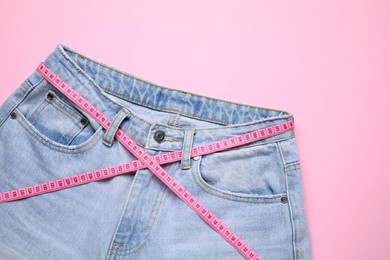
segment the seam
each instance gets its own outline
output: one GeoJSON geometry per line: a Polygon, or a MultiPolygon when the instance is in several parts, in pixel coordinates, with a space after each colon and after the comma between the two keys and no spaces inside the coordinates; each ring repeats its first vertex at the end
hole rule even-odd
{"type": "Polygon", "coordinates": [[[293,169],[286,169],[285,172],[287,173],[294,172],[301,169],[302,168],[295,168],[293,169]]]}
{"type": "MultiPolygon", "coordinates": [[[[31,80],[30,75],[26,80],[26,82],[30,85],[31,89],[35,88],[37,86],[42,83],[43,80],[44,82],[45,78],[37,72],[40,79],[35,83],[35,84],[30,81],[31,80]]],[[[33,76],[32,74],[31,76],[33,76]]]]}
{"type": "Polygon", "coordinates": [[[164,142],[180,142],[183,140],[179,139],[172,137],[166,136],[164,142]]]}
{"type": "Polygon", "coordinates": [[[284,168],[286,168],[286,164],[284,156],[284,153],[282,148],[280,142],[276,142],[278,150],[279,153],[282,160],[282,161],[284,168]]]}
{"type": "Polygon", "coordinates": [[[155,125],[159,125],[152,122],[147,121],[142,118],[139,116],[135,114],[130,111],[129,112],[131,113],[128,113],[132,116],[130,117],[133,117],[150,126],[155,125]]]}
{"type": "MultiPolygon", "coordinates": [[[[258,141],[251,144],[245,145],[244,145],[237,147],[225,150],[226,151],[230,151],[243,149],[255,147],[262,145],[276,143],[280,141],[287,140],[294,137],[285,137],[287,138],[275,139],[274,139],[266,141],[258,141]]],[[[222,151],[221,151],[219,152],[224,152],[222,151]]]]}
{"type": "Polygon", "coordinates": [[[186,152],[188,156],[186,159],[187,161],[184,166],[185,167],[190,167],[191,165],[191,153],[193,145],[194,137],[194,136],[196,133],[196,129],[192,129],[193,131],[191,135],[190,144],[190,145],[187,150],[186,152]]]}
{"type": "Polygon", "coordinates": [[[290,172],[293,172],[301,169],[299,162],[298,164],[296,164],[289,166],[285,166],[284,169],[285,167],[285,171],[286,173],[290,172]]]}
{"type": "Polygon", "coordinates": [[[294,161],[296,162],[285,164],[285,166],[283,167],[287,168],[297,166],[301,165],[300,164],[300,162],[298,161],[294,161]]]}
{"type": "Polygon", "coordinates": [[[145,245],[146,244],[146,240],[150,233],[154,225],[155,221],[157,218],[158,213],[163,200],[164,200],[166,192],[166,186],[162,183],[163,188],[162,189],[159,193],[157,197],[162,196],[155,203],[155,204],[150,214],[148,223],[152,218],[152,223],[151,223],[149,228],[146,229],[142,235],[142,237],[139,242],[135,245],[128,249],[112,249],[118,252],[123,252],[123,253],[127,252],[129,253],[125,254],[112,253],[113,255],[122,256],[134,254],[141,250],[145,245]],[[155,210],[156,210],[154,217],[152,215],[155,210]],[[132,250],[136,248],[137,247],[139,247],[135,250],[132,250]]]}
{"type": "MultiPolygon", "coordinates": [[[[272,143],[289,139],[294,137],[293,135],[292,137],[288,137],[279,139],[274,139],[267,141],[258,141],[251,144],[245,145],[238,147],[227,149],[228,150],[214,152],[214,153],[218,153],[223,152],[236,150],[248,148],[255,147],[261,145],[268,144],[272,143]]],[[[177,151],[174,149],[164,148],[156,147],[148,147],[148,149],[156,151],[169,151],[167,152],[177,151]]]]}
{"type": "MultiPolygon", "coordinates": [[[[284,114],[284,116],[276,116],[259,119],[250,122],[238,124],[230,124],[230,122],[226,122],[203,117],[181,111],[176,110],[172,110],[157,106],[149,105],[145,103],[133,99],[117,93],[108,89],[98,86],[101,90],[113,95],[120,97],[131,102],[162,111],[165,111],[173,113],[177,113],[178,116],[183,115],[190,117],[207,121],[214,123],[222,124],[223,125],[218,127],[200,128],[196,130],[199,131],[220,130],[226,128],[232,129],[249,126],[264,122],[275,120],[293,118],[291,113],[284,114]]],[[[130,112],[131,116],[132,116],[145,123],[151,125],[162,126],[168,128],[182,131],[182,129],[174,126],[158,124],[154,124],[141,118],[134,114],[130,112]]],[[[107,99],[116,104],[119,105],[118,103],[106,97],[107,99]]]]}
{"type": "Polygon", "coordinates": [[[284,155],[283,149],[281,144],[279,143],[281,142],[277,142],[277,143],[281,157],[282,157],[284,168],[285,173],[294,172],[292,171],[300,170],[300,162],[298,161],[287,163],[286,163],[283,155],[284,155]]]}
{"type": "MultiPolygon", "coordinates": [[[[164,184],[162,183],[161,183],[163,187],[161,191],[159,192],[157,196],[157,200],[154,205],[149,216],[148,224],[149,224],[152,217],[153,212],[156,210],[154,218],[149,228],[147,226],[145,229],[138,242],[130,248],[128,249],[123,249],[113,248],[112,243],[109,248],[107,258],[112,255],[121,255],[119,254],[114,253],[120,251],[125,251],[127,252],[132,250],[140,245],[140,248],[128,254],[136,253],[138,251],[143,247],[149,234],[150,233],[158,214],[158,210],[160,207],[161,201],[163,200],[165,193],[166,188],[164,184]],[[160,200],[158,197],[161,196],[160,200]]],[[[126,203],[126,206],[121,217],[121,219],[113,236],[113,240],[111,241],[114,241],[118,233],[118,231],[123,222],[124,217],[127,211],[128,206],[134,190],[134,186],[139,175],[138,170],[132,185],[130,194],[126,203]]],[[[171,171],[173,165],[171,165],[167,167],[167,171],[171,171]]]]}
{"type": "Polygon", "coordinates": [[[82,153],[93,147],[97,142],[99,138],[98,138],[101,126],[100,126],[92,136],[90,136],[89,140],[88,140],[74,148],[66,147],[58,147],[58,145],[53,143],[53,141],[44,136],[37,130],[31,125],[29,123],[20,112],[19,110],[15,109],[13,111],[17,111],[18,117],[16,118],[18,123],[35,139],[40,143],[55,151],[60,152],[66,154],[75,154],[82,153]]]}
{"type": "MultiPolygon", "coordinates": [[[[274,117],[268,117],[263,119],[251,121],[249,122],[237,124],[233,124],[218,126],[214,127],[200,128],[196,128],[197,131],[205,131],[216,130],[233,129],[246,127],[256,125],[260,123],[277,120],[284,119],[288,119],[293,117],[289,116],[276,116],[274,117]]],[[[157,123],[156,126],[162,126],[162,127],[170,129],[183,131],[183,129],[178,127],[170,126],[172,125],[161,124],[157,123]]],[[[285,134],[290,132],[294,133],[294,132],[293,128],[289,131],[282,134],[285,134]]],[[[145,122],[149,124],[151,124],[152,123],[142,120],[145,122]]],[[[273,137],[269,137],[266,139],[271,138],[273,137]]],[[[245,132],[245,133],[249,133],[250,131],[249,132],[245,132]]],[[[138,118],[140,117],[134,116],[138,118]]]]}
{"type": "Polygon", "coordinates": [[[177,114],[175,114],[176,116],[174,120],[173,126],[178,127],[179,122],[180,114],[175,113],[177,114]]]}
{"type": "MultiPolygon", "coordinates": [[[[129,73],[120,70],[102,63],[89,57],[85,55],[83,55],[72,49],[68,47],[61,44],[61,46],[65,51],[65,49],[79,56],[89,60],[98,64],[105,68],[110,69],[114,71],[127,77],[131,77],[137,80],[148,84],[149,85],[163,89],[184,94],[188,94],[202,98],[205,98],[211,100],[219,101],[224,103],[231,104],[248,107],[250,108],[261,109],[272,111],[281,112],[284,114],[292,115],[291,114],[290,112],[281,110],[262,107],[257,107],[255,106],[242,104],[237,102],[229,101],[201,95],[176,89],[165,87],[152,82],[148,81],[137,76],[132,75],[129,73]]],[[[81,70],[81,68],[77,64],[73,64],[75,62],[69,58],[67,55],[62,49],[59,49],[61,54],[63,55],[65,59],[69,60],[72,64],[78,70],[80,70],[84,73],[84,70],[81,70]]]]}
{"type": "Polygon", "coordinates": [[[195,129],[191,128],[190,129],[186,129],[184,138],[183,143],[183,148],[181,160],[182,169],[187,169],[189,166],[190,168],[191,160],[191,153],[193,142],[195,131],[195,129]],[[188,137],[191,132],[191,136],[189,144],[188,143],[188,137]]]}
{"type": "MultiPolygon", "coordinates": [[[[150,143],[152,138],[151,134],[153,129],[155,128],[155,124],[151,124],[148,130],[148,132],[146,137],[145,148],[146,146],[149,150],[150,148],[150,143]]],[[[150,149],[154,151],[158,151],[160,150],[150,149]]]]}
{"type": "Polygon", "coordinates": [[[134,190],[134,186],[138,178],[140,169],[138,170],[137,170],[134,176],[130,190],[127,199],[125,203],[125,206],[123,210],[119,221],[112,237],[111,243],[108,249],[106,256],[106,260],[108,260],[110,257],[113,246],[113,244],[118,233],[118,231],[121,225],[122,225],[123,219],[127,210],[128,206],[134,190]]]}
{"type": "MultiPolygon", "coordinates": [[[[24,94],[22,98],[18,101],[15,103],[13,105],[8,111],[8,112],[3,118],[1,122],[0,120],[0,127],[2,126],[9,116],[11,112],[17,108],[25,99],[36,85],[34,86],[27,80],[25,80],[21,85],[24,91],[24,94]],[[30,87],[26,88],[24,87],[24,83],[25,83],[30,87]]],[[[12,93],[10,97],[13,95],[12,93]]],[[[2,106],[2,105],[0,106],[1,108],[2,106]]]]}
{"type": "Polygon", "coordinates": [[[249,203],[256,204],[265,204],[282,203],[280,200],[281,197],[286,196],[286,193],[282,193],[273,195],[264,195],[256,196],[258,195],[250,196],[241,196],[237,194],[231,193],[227,193],[223,191],[217,189],[202,182],[202,180],[199,176],[200,172],[200,167],[202,156],[196,161],[196,166],[193,167],[192,174],[194,180],[198,187],[207,193],[212,195],[223,199],[232,201],[249,203]]]}
{"type": "Polygon", "coordinates": [[[178,123],[177,121],[179,117],[179,114],[175,113],[171,113],[171,114],[167,123],[167,125],[171,126],[178,127],[178,123]]]}
{"type": "MultiPolygon", "coordinates": [[[[294,256],[294,260],[298,260],[298,256],[296,244],[296,233],[295,226],[292,209],[292,205],[288,180],[288,172],[295,170],[297,165],[295,164],[289,164],[291,165],[286,164],[284,156],[284,152],[282,146],[280,142],[277,142],[277,146],[281,157],[283,162],[286,188],[287,192],[289,210],[290,214],[290,218],[292,230],[293,249],[295,253],[294,256]]],[[[299,164],[298,167],[299,169],[299,164]]]]}
{"type": "MultiPolygon", "coordinates": [[[[112,133],[116,133],[117,129],[118,131],[119,126],[122,122],[124,118],[128,115],[128,113],[123,111],[123,109],[122,108],[120,112],[117,113],[119,113],[124,112],[120,118],[119,120],[115,120],[118,118],[114,117],[115,118],[111,121],[114,122],[116,122],[110,126],[106,134],[105,135],[106,137],[109,133],[110,136],[112,133]]],[[[112,137],[114,137],[113,135],[112,137]]]]}
{"type": "MultiPolygon", "coordinates": [[[[101,87],[97,85],[95,81],[88,75],[86,73],[80,66],[76,64],[74,60],[73,60],[69,57],[67,55],[64,51],[60,49],[60,52],[63,57],[70,63],[70,66],[74,68],[77,72],[81,73],[81,76],[86,80],[92,84],[92,86],[99,91],[103,99],[114,104],[119,107],[123,107],[119,103],[109,98],[104,92],[101,87]]],[[[85,82],[75,75],[74,74],[68,66],[69,66],[69,64],[65,64],[64,62],[60,60],[60,61],[68,71],[71,75],[72,74],[74,79],[77,80],[84,89],[88,91],[90,88],[85,82]]]]}
{"type": "MultiPolygon", "coordinates": [[[[147,107],[155,109],[162,111],[168,111],[166,112],[176,113],[180,115],[184,115],[192,118],[199,119],[210,122],[215,123],[221,124],[225,126],[230,128],[242,126],[247,124],[235,124],[232,126],[230,122],[204,117],[178,110],[165,108],[166,107],[157,106],[145,103],[140,101],[118,93],[103,87],[99,86],[103,91],[131,102],[147,107]]],[[[279,119],[288,118],[292,116],[289,112],[288,114],[282,113],[285,115],[283,116],[277,116],[269,117],[262,119],[255,120],[254,123],[253,122],[249,122],[248,124],[255,124],[255,123],[265,121],[276,119],[279,119]]],[[[214,128],[205,128],[201,130],[209,130],[214,128]]],[[[225,101],[219,100],[220,101],[224,102],[225,101]]]]}
{"type": "MultiPolygon", "coordinates": [[[[67,104],[56,95],[55,92],[50,91],[49,92],[53,93],[53,95],[57,96],[50,102],[51,101],[47,101],[50,104],[52,104],[52,106],[65,114],[72,120],[77,124],[78,124],[79,120],[83,118],[83,117],[76,109],[72,107],[67,104]],[[77,116],[77,120],[76,118],[77,116]]],[[[45,99],[46,100],[46,96],[45,99]]]]}
{"type": "Polygon", "coordinates": [[[52,101],[47,99],[47,94],[45,96],[41,102],[40,103],[38,107],[30,117],[31,119],[30,123],[34,124],[35,122],[39,117],[48,105],[52,105],[54,109],[55,109],[63,113],[67,116],[73,121],[77,124],[82,117],[83,119],[83,115],[79,114],[77,110],[69,105],[60,98],[56,93],[56,92],[49,89],[46,93],[50,93],[54,95],[55,96],[52,101]]]}
{"type": "Polygon", "coordinates": [[[187,148],[186,150],[187,141],[188,131],[185,131],[183,143],[183,147],[181,159],[181,169],[183,169],[187,167],[188,167],[188,162],[185,162],[186,157],[186,153],[185,155],[187,148]]]}
{"type": "MultiPolygon", "coordinates": [[[[124,113],[119,120],[115,123],[115,128],[113,124],[110,129],[106,132],[103,138],[103,141],[107,144],[109,145],[112,144],[113,140],[114,140],[115,134],[117,131],[124,118],[128,115],[128,113],[124,113]]],[[[115,119],[116,118],[112,119],[115,120],[115,119]]]]}
{"type": "Polygon", "coordinates": [[[31,124],[34,124],[42,113],[46,108],[49,104],[45,99],[43,99],[38,107],[34,112],[29,118],[31,124]]]}
{"type": "MultiPolygon", "coordinates": [[[[290,214],[290,218],[292,230],[292,237],[293,249],[295,252],[296,248],[296,235],[295,224],[294,222],[292,209],[291,200],[290,191],[288,183],[288,178],[286,168],[285,169],[285,179],[287,191],[288,203],[290,214]]],[[[294,256],[295,260],[298,260],[295,256],[294,254],[294,256]]]]}
{"type": "Polygon", "coordinates": [[[147,107],[155,109],[162,111],[168,111],[166,112],[176,113],[194,118],[196,118],[215,123],[223,124],[224,125],[228,125],[229,123],[230,122],[221,121],[203,117],[193,114],[177,110],[165,108],[166,107],[157,106],[146,103],[143,102],[118,93],[100,86],[99,86],[103,91],[118,97],[120,97],[125,100],[147,107]]]}
{"type": "Polygon", "coordinates": [[[146,227],[143,231],[138,242],[130,248],[126,249],[114,249],[119,252],[125,251],[128,252],[133,250],[133,249],[138,247],[140,245],[144,244],[145,241],[152,228],[154,223],[154,218],[157,216],[155,215],[153,219],[153,215],[153,214],[160,204],[162,197],[163,199],[165,188],[163,183],[160,183],[160,187],[162,187],[158,194],[157,193],[157,198],[155,202],[154,203],[152,210],[151,210],[148,218],[148,222],[146,227]],[[149,228],[148,225],[149,225],[152,218],[153,220],[149,228]]]}
{"type": "MultiPolygon", "coordinates": [[[[70,145],[75,138],[84,130],[86,126],[84,127],[79,127],[76,123],[71,131],[70,129],[70,136],[69,140],[70,139],[67,143],[67,145],[70,145]]],[[[64,136],[62,136],[61,140],[64,139],[65,134],[64,136]]]]}

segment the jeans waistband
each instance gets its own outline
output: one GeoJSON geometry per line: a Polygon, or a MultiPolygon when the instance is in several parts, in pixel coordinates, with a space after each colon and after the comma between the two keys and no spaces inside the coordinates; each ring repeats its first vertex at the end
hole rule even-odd
{"type": "MultiPolygon", "coordinates": [[[[124,101],[156,111],[164,112],[198,121],[208,122],[207,126],[201,124],[188,126],[195,129],[194,146],[212,142],[243,134],[257,129],[285,122],[294,118],[290,112],[275,109],[251,106],[199,95],[158,85],[117,69],[88,57],[62,44],[58,44],[52,53],[44,60],[44,64],[57,75],[112,120],[124,105],[111,97],[114,96],[124,101]]],[[[169,151],[181,149],[187,127],[172,125],[150,121],[144,118],[144,115],[131,110],[128,118],[122,122],[121,129],[128,133],[139,145],[152,149],[169,151]],[[163,130],[169,141],[159,143],[150,138],[156,130],[163,130]]],[[[294,130],[289,132],[260,141],[265,142],[275,140],[289,138],[294,135],[294,130]]],[[[33,86],[43,78],[36,70],[28,79],[33,86]]]]}

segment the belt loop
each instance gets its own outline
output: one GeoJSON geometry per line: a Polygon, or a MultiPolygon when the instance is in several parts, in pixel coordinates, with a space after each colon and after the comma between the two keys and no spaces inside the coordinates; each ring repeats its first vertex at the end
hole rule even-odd
{"type": "Polygon", "coordinates": [[[130,112],[125,108],[122,108],[115,116],[113,120],[112,119],[112,123],[109,127],[104,135],[103,140],[103,144],[109,147],[111,147],[114,139],[114,137],[119,127],[123,120],[127,117],[130,112]]]}
{"type": "Polygon", "coordinates": [[[187,128],[186,130],[185,128],[185,133],[183,145],[181,163],[181,169],[190,169],[191,155],[192,148],[193,142],[193,137],[195,133],[195,129],[193,128],[187,128]]]}

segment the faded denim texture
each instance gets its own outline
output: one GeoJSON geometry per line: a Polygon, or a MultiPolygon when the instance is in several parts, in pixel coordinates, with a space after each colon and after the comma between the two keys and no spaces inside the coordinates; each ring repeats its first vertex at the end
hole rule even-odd
{"type": "MultiPolygon", "coordinates": [[[[111,119],[123,110],[129,112],[119,126],[152,156],[170,151],[183,150],[182,161],[162,166],[214,214],[219,218],[264,260],[311,259],[310,239],[305,210],[299,158],[294,130],[237,148],[190,159],[187,153],[194,147],[239,135],[275,124],[286,122],[294,116],[289,112],[234,103],[202,96],[157,85],[89,58],[60,43],[43,63],[111,119]],[[165,134],[163,142],[156,141],[155,134],[159,130],[165,134]]],[[[147,169],[34,197],[0,204],[0,259],[242,259],[241,255],[210,227],[147,169]]],[[[114,139],[112,143],[107,143],[110,138],[94,120],[75,105],[38,73],[34,71],[7,99],[0,108],[0,192],[50,181],[135,160],[134,156],[114,139]]]]}

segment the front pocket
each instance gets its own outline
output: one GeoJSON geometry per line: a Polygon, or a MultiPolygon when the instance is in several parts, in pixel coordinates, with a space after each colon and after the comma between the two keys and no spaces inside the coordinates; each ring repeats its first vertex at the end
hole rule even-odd
{"type": "Polygon", "coordinates": [[[32,126],[49,139],[55,142],[66,145],[74,144],[78,144],[88,139],[91,134],[91,129],[88,129],[89,124],[88,119],[75,109],[64,102],[59,97],[54,91],[50,90],[49,89],[38,106],[28,119],[28,120],[32,126]]]}
{"type": "Polygon", "coordinates": [[[287,192],[283,161],[276,142],[272,142],[251,146],[243,147],[226,151],[219,152],[203,156],[198,160],[194,161],[193,177],[198,185],[205,191],[220,197],[238,199],[265,198],[269,198],[271,202],[278,202],[287,192]]]}

